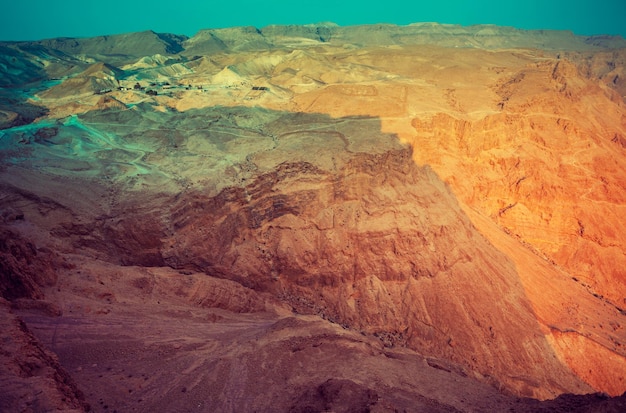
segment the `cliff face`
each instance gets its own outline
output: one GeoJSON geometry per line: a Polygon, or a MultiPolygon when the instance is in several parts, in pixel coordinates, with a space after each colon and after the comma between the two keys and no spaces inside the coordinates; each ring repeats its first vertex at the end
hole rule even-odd
{"type": "MultiPolygon", "coordinates": [[[[172,211],[172,228],[175,235],[166,241],[164,247],[165,262],[174,267],[201,270],[237,281],[256,290],[272,292],[301,313],[316,314],[350,328],[380,337],[387,346],[406,346],[429,355],[451,360],[496,382],[520,394],[542,398],[563,391],[579,391],[585,388],[557,360],[540,330],[512,263],[475,230],[448,189],[429,168],[416,166],[411,159],[410,150],[400,147],[378,155],[319,149],[315,164],[333,166],[329,171],[307,162],[291,163],[288,157],[273,170],[258,176],[244,188],[226,189],[213,198],[197,193],[180,197],[172,211]],[[535,384],[538,377],[542,383],[554,383],[538,389],[535,384]],[[338,160],[347,158],[341,166],[330,162],[333,157],[338,160]],[[510,365],[517,366],[513,374],[510,365]]],[[[293,146],[306,145],[309,136],[289,137],[293,146]]],[[[359,142],[359,136],[351,136],[352,142],[359,142]]]]}
{"type": "Polygon", "coordinates": [[[491,218],[564,268],[574,277],[618,307],[623,307],[626,294],[626,263],[623,252],[626,248],[621,212],[626,198],[626,191],[621,178],[626,170],[624,148],[620,143],[625,133],[624,105],[616,94],[585,78],[572,62],[562,61],[551,65],[541,65],[521,71],[496,88],[502,111],[476,120],[461,119],[451,115],[438,115],[428,119],[415,118],[412,123],[415,130],[413,141],[417,148],[426,143],[437,150],[415,150],[416,161],[430,165],[450,183],[463,202],[491,218]],[[461,177],[472,176],[471,180],[461,177]]]}
{"type": "MultiPolygon", "coordinates": [[[[18,232],[0,226],[0,296],[7,300],[22,298],[31,299],[42,299],[44,295],[41,287],[55,285],[57,278],[54,268],[62,266],[63,263],[56,254],[49,250],[38,250],[34,243],[24,238],[18,232]]],[[[23,215],[17,214],[18,219],[23,219],[23,215]]]]}

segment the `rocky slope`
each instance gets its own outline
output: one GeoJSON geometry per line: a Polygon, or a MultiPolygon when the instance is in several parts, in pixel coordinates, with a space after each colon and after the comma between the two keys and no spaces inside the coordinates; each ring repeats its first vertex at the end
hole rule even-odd
{"type": "Polygon", "coordinates": [[[424,24],[405,27],[387,26],[342,28],[331,25],[207,30],[190,39],[147,33],[87,39],[5,44],[23,72],[5,92],[16,104],[7,106],[0,143],[3,293],[41,341],[55,351],[95,409],[148,410],[164,403],[185,410],[196,403],[207,411],[265,411],[274,405],[283,411],[361,410],[468,411],[555,409],[619,406],[620,400],[560,398],[545,406],[509,395],[549,399],[567,393],[605,392],[616,397],[626,391],[624,240],[619,211],[624,203],[625,108],[622,81],[624,53],[619,38],[580,38],[567,33],[531,32],[485,26],[466,28],[424,24]],[[186,365],[181,378],[169,383],[164,374],[186,365]],[[165,355],[166,372],[157,372],[153,354],[165,355]],[[32,50],[54,50],[49,61],[32,50]],[[201,368],[203,379],[183,378],[201,368]],[[155,329],[133,327],[138,318],[155,329]],[[128,388],[118,387],[121,375],[127,375],[128,388]],[[38,121],[24,115],[37,111],[38,121]]]}
{"type": "Polygon", "coordinates": [[[56,355],[47,350],[33,335],[23,321],[11,313],[8,302],[0,297],[0,324],[2,328],[2,343],[0,347],[0,359],[3,367],[0,376],[0,384],[2,388],[0,395],[0,410],[8,412],[14,411],[43,412],[83,412],[90,411],[90,406],[85,400],[84,394],[79,390],[75,381],[61,365],[56,355]]]}

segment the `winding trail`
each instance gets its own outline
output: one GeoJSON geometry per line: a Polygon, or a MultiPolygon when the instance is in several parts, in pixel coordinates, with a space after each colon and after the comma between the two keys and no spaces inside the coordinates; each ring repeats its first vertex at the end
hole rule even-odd
{"type": "MultiPolygon", "coordinates": [[[[100,150],[115,149],[133,153],[137,156],[128,162],[111,161],[114,163],[133,166],[136,170],[136,175],[144,175],[158,173],[170,178],[169,175],[149,164],[141,161],[146,156],[147,151],[140,146],[127,143],[122,144],[120,139],[113,134],[89,126],[89,124],[83,122],[75,115],[71,115],[68,120],[64,122],[64,126],[75,127],[86,132],[90,138],[95,138],[94,142],[99,144],[98,151],[92,152],[99,152],[100,150]]],[[[83,142],[79,140],[78,149],[86,153],[89,151],[83,147],[83,142]]],[[[110,124],[113,126],[118,124],[110,124]]]]}

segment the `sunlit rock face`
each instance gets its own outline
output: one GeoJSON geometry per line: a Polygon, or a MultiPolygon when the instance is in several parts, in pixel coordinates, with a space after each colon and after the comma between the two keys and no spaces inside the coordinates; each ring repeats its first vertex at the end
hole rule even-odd
{"type": "MultiPolygon", "coordinates": [[[[141,348],[160,348],[170,366],[187,363],[189,371],[199,368],[192,348],[204,355],[204,383],[215,383],[230,368],[233,377],[211,390],[182,378],[172,381],[194,394],[211,394],[210,410],[263,410],[262,391],[250,382],[262,378],[274,345],[290,354],[323,346],[329,360],[339,360],[348,347],[365,362],[363,371],[343,368],[315,370],[311,352],[270,361],[291,372],[297,365],[309,372],[307,378],[274,376],[266,391],[284,410],[345,403],[340,398],[313,399],[316,393],[352,394],[359,405],[383,406],[379,395],[392,388],[400,392],[385,402],[390,412],[431,392],[435,404],[461,409],[465,399],[476,409],[526,408],[506,396],[487,396],[483,388],[547,400],[563,393],[605,392],[616,396],[626,391],[625,240],[620,211],[624,206],[626,107],[624,103],[624,41],[619,38],[583,38],[560,32],[524,32],[509,28],[426,25],[341,28],[322,25],[207,30],[190,39],[150,32],[101,38],[5,44],[2,58],[19,62],[1,93],[12,103],[1,105],[0,175],[2,223],[2,292],[45,342],[53,343],[60,359],[93,394],[107,394],[92,381],[103,376],[114,389],[114,376],[98,369],[108,362],[111,372],[126,365],[134,374],[155,368],[143,358],[99,358],[92,370],[83,369],[91,354],[100,354],[98,338],[81,353],[74,340],[85,333],[104,338],[108,316],[129,330],[125,340],[144,340],[141,348]],[[468,391],[455,399],[424,386],[429,376],[447,390],[461,379],[468,391]],[[382,373],[397,358],[429,367],[412,377],[397,370],[382,373]],[[156,324],[163,337],[132,328],[128,320],[139,318],[156,324]],[[69,321],[65,336],[46,328],[46,316],[69,321]],[[257,398],[232,403],[217,394],[241,394],[242,388],[257,398]],[[183,330],[197,327],[198,318],[213,324],[202,337],[183,330]],[[205,339],[229,350],[219,355],[195,344],[205,339]],[[178,356],[168,347],[181,333],[184,338],[178,356]],[[249,374],[235,380],[245,360],[249,374]],[[497,403],[480,405],[478,393],[497,403]],[[176,330],[169,327],[172,319],[184,320],[176,330]],[[248,325],[241,339],[233,334],[248,325]]],[[[155,372],[162,400],[176,400],[166,378],[155,372]]],[[[121,411],[133,408],[125,390],[110,395],[121,411]]]]}
{"type": "Polygon", "coordinates": [[[626,244],[620,216],[626,199],[626,190],[621,179],[626,166],[621,138],[624,134],[624,105],[614,91],[584,77],[571,61],[558,61],[523,69],[496,89],[501,100],[502,111],[474,120],[468,120],[452,115],[440,115],[427,119],[415,118],[412,124],[415,130],[414,144],[426,141],[437,146],[439,151],[415,152],[419,161],[433,165],[454,187],[466,204],[473,206],[556,262],[613,304],[623,307],[626,288],[625,258],[621,252],[626,244]],[[471,181],[456,177],[459,167],[476,177],[471,181]],[[450,157],[442,161],[439,152],[449,153],[450,157]]]}

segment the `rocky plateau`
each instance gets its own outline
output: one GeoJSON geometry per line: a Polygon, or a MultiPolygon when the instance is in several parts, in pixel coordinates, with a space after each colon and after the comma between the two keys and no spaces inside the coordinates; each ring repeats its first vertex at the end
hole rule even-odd
{"type": "Polygon", "coordinates": [[[0,43],[0,363],[0,411],[201,412],[621,412],[626,410],[626,128],[626,40],[616,36],[585,37],[558,31],[527,31],[495,26],[461,26],[420,23],[406,26],[383,25],[342,27],[331,24],[202,30],[193,37],[147,32],[87,38],[0,43]]]}

